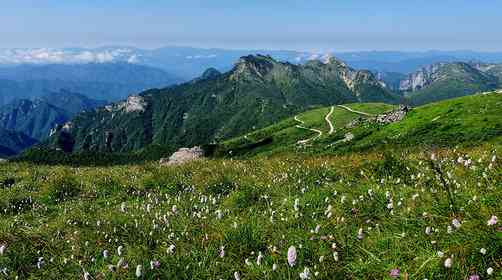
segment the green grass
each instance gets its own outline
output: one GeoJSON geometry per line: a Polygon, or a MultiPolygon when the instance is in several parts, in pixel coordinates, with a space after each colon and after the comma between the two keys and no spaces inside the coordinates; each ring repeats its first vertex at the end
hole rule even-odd
{"type": "MultiPolygon", "coordinates": [[[[309,143],[306,147],[297,145],[298,140],[314,137],[315,133],[295,128],[296,123],[292,118],[249,134],[247,138],[243,137],[234,138],[219,145],[217,155],[230,156],[267,156],[283,153],[287,154],[292,152],[304,154],[339,154],[372,150],[398,149],[403,150],[412,150],[418,147],[423,148],[465,146],[474,146],[486,142],[496,142],[502,140],[502,93],[493,92],[474,95],[442,101],[414,108],[402,121],[393,124],[383,125],[370,122],[363,122],[355,127],[349,128],[345,127],[349,122],[358,117],[364,117],[337,107],[331,119],[336,127],[336,133],[330,135],[326,134],[328,130],[324,117],[330,108],[325,108],[307,112],[299,115],[300,120],[305,118],[307,127],[322,129],[326,133],[316,140],[309,143]],[[339,141],[348,133],[354,134],[354,140],[347,142],[339,141]],[[261,139],[269,139],[265,143],[257,145],[261,139]]],[[[392,105],[365,103],[361,104],[347,104],[352,109],[375,115],[393,109],[392,105]]]]}
{"type": "Polygon", "coordinates": [[[502,219],[502,163],[494,151],[501,149],[500,145],[488,145],[473,149],[446,149],[437,151],[437,161],[431,161],[428,150],[405,154],[377,153],[337,156],[297,157],[293,156],[246,160],[206,160],[175,167],[161,167],[154,163],[138,165],[93,168],[56,166],[39,166],[22,163],[0,164],[0,244],[5,244],[5,251],[0,257],[0,269],[7,268],[1,277],[11,279],[82,279],[85,271],[94,279],[134,279],[137,265],[143,265],[142,279],[233,279],[235,271],[239,273],[242,279],[299,279],[299,275],[307,266],[312,274],[310,279],[388,279],[390,270],[399,267],[402,279],[464,279],[477,272],[483,279],[500,279],[502,275],[502,234],[500,226],[488,226],[487,221],[493,214],[502,219]],[[287,263],[287,250],[294,245],[298,253],[296,264],[291,268],[287,263]],[[448,234],[447,229],[455,218],[461,221],[461,227],[448,234]],[[460,156],[473,160],[468,168],[456,161],[460,156]],[[443,264],[448,256],[453,256],[453,267],[445,268],[443,264]],[[121,258],[129,267],[113,268],[121,258]],[[496,270],[491,278],[485,274],[489,266],[496,270]],[[159,261],[159,268],[150,269],[150,261],[159,261]],[[257,265],[257,254],[263,254],[261,265],[257,265]],[[123,245],[123,254],[119,257],[117,249],[123,245]],[[430,236],[425,233],[427,227],[433,227],[430,236]],[[363,230],[362,240],[357,237],[359,229],[363,230]],[[175,245],[175,251],[167,252],[170,245],[175,245]],[[480,253],[481,247],[486,249],[486,255],[480,253]],[[219,257],[223,245],[225,254],[219,257]],[[441,179],[447,180],[446,189],[441,179]],[[108,257],[102,255],[107,249],[108,257]]]}
{"type": "MultiPolygon", "coordinates": [[[[298,141],[314,137],[318,133],[302,129],[297,128],[296,125],[300,125],[304,127],[321,130],[324,133],[320,140],[325,139],[329,139],[329,126],[325,119],[331,107],[325,107],[308,111],[297,115],[298,119],[305,123],[301,124],[293,118],[286,119],[268,127],[261,129],[243,136],[231,139],[220,144],[218,148],[220,154],[228,155],[231,150],[233,155],[248,156],[263,153],[267,154],[274,153],[281,151],[289,151],[297,149],[297,143],[298,141]],[[253,145],[265,139],[271,139],[264,145],[253,145]]],[[[353,120],[361,116],[336,106],[330,118],[336,130],[344,127],[353,120]]],[[[377,114],[392,110],[395,106],[381,103],[355,103],[346,105],[353,109],[373,114],[377,114]]]]}

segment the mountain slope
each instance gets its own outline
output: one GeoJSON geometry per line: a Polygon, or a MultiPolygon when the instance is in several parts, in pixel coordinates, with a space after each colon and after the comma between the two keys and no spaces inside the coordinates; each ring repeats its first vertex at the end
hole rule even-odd
{"type": "Polygon", "coordinates": [[[160,90],[151,90],[135,97],[94,112],[82,113],[72,120],[69,131],[75,143],[74,151],[99,151],[122,152],[134,150],[153,144],[166,146],[172,149],[217,141],[242,134],[248,131],[268,125],[278,120],[306,110],[313,106],[358,102],[380,101],[395,102],[397,98],[382,86],[370,72],[354,70],[333,58],[326,63],[313,61],[301,66],[278,62],[268,56],[243,56],[230,72],[220,74],[213,71],[209,78],[202,78],[181,85],[160,90]]]}
{"type": "MultiPolygon", "coordinates": [[[[304,150],[309,147],[321,143],[326,139],[331,139],[334,133],[342,129],[357,119],[362,117],[366,117],[338,106],[331,106],[311,110],[299,114],[293,117],[282,120],[275,124],[223,142],[216,145],[215,154],[219,156],[249,156],[253,155],[304,150]],[[331,131],[330,123],[334,127],[331,131]],[[321,132],[319,138],[317,131],[321,132]]],[[[378,114],[390,111],[396,107],[392,105],[380,103],[354,103],[345,105],[355,110],[367,112],[369,114],[378,114]]]]}
{"type": "Polygon", "coordinates": [[[91,99],[86,96],[79,93],[71,92],[66,90],[62,90],[58,92],[51,92],[39,98],[39,99],[44,101],[58,108],[64,109],[67,112],[72,116],[83,111],[95,109],[95,108],[104,106],[108,103],[105,101],[91,99]]]}
{"type": "Polygon", "coordinates": [[[24,134],[16,132],[10,131],[0,128],[0,158],[12,156],[33,145],[38,141],[24,134]]]}
{"type": "Polygon", "coordinates": [[[331,134],[327,133],[325,118],[330,108],[322,108],[306,112],[294,118],[287,119],[257,131],[219,143],[215,147],[215,156],[245,156],[260,155],[267,156],[271,154],[286,153],[338,153],[358,151],[366,151],[370,149],[380,150],[387,146],[393,149],[405,148],[413,149],[419,146],[433,147],[464,145],[474,145],[489,141],[502,141],[502,92],[491,92],[462,97],[429,104],[414,108],[400,121],[388,124],[381,124],[371,121],[365,113],[372,115],[379,114],[392,108],[389,104],[349,104],[345,106],[355,112],[337,108],[330,118],[336,128],[335,132],[331,134]],[[323,135],[311,141],[306,145],[300,145],[303,139],[311,139],[316,136],[315,132],[298,128],[299,120],[304,121],[303,127],[324,131],[323,135]]]}
{"type": "Polygon", "coordinates": [[[456,63],[441,63],[435,64],[425,67],[410,75],[405,80],[401,81],[400,90],[405,92],[412,105],[419,105],[436,101],[463,96],[472,94],[478,92],[482,92],[496,89],[498,85],[498,79],[494,76],[479,70],[467,63],[458,62],[456,63]]]}
{"type": "Polygon", "coordinates": [[[51,128],[58,124],[63,123],[68,120],[70,116],[69,113],[62,109],[54,106],[40,99],[32,101],[30,100],[23,99],[21,100],[17,100],[7,105],[0,108],[0,127],[1,127],[7,130],[21,132],[31,137],[39,140],[47,137],[51,128]]]}
{"type": "Polygon", "coordinates": [[[69,92],[64,90],[59,92],[52,92],[34,100],[30,100],[24,99],[16,100],[7,105],[0,107],[0,127],[9,130],[20,132],[36,139],[41,140],[49,136],[49,132],[57,125],[65,123],[76,114],[83,111],[93,109],[99,106],[103,106],[107,102],[92,100],[80,94],[69,92]]]}

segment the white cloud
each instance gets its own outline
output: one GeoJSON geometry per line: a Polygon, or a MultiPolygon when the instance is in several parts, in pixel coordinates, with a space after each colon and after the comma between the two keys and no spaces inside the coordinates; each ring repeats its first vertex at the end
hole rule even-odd
{"type": "Polygon", "coordinates": [[[33,64],[56,63],[102,63],[118,61],[124,61],[132,63],[138,63],[139,59],[138,55],[134,54],[132,50],[128,49],[102,50],[98,51],[92,50],[71,50],[55,49],[40,48],[36,49],[8,49],[0,50],[0,63],[5,64],[15,64],[26,63],[33,64]]]}

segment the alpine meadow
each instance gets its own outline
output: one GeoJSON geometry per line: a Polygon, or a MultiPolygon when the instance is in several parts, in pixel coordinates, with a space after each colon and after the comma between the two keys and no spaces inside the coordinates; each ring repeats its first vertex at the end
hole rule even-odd
{"type": "Polygon", "coordinates": [[[4,4],[0,12],[0,33],[4,35],[0,49],[0,279],[60,280],[151,279],[277,279],[292,280],[350,279],[457,280],[502,279],[502,34],[499,27],[501,3],[479,3],[471,1],[379,2],[279,1],[158,1],[140,2],[131,0],[102,2],[76,0],[68,2],[22,0],[4,4]]]}

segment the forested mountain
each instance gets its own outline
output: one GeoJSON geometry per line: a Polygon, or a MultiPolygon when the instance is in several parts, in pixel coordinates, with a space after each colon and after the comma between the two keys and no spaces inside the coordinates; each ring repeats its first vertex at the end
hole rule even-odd
{"type": "Polygon", "coordinates": [[[302,65],[278,62],[269,56],[256,55],[243,57],[234,65],[231,71],[221,74],[211,69],[200,78],[182,85],[144,92],[138,96],[129,97],[126,101],[114,104],[99,110],[81,113],[65,126],[61,126],[58,135],[70,140],[73,151],[99,151],[122,152],[140,149],[152,144],[157,144],[173,149],[180,147],[207,143],[239,135],[248,131],[268,125],[278,120],[306,110],[311,107],[352,102],[397,102],[398,98],[380,84],[371,72],[354,70],[343,63],[333,58],[323,62],[315,60],[302,65]]]}
{"type": "Polygon", "coordinates": [[[441,100],[463,96],[495,89],[500,86],[499,79],[496,75],[500,75],[501,72],[496,71],[496,65],[489,67],[460,62],[453,63],[440,63],[431,65],[423,68],[411,74],[405,79],[400,82],[400,90],[403,91],[413,105],[423,104],[441,100]]]}

